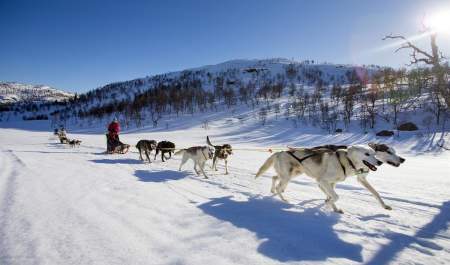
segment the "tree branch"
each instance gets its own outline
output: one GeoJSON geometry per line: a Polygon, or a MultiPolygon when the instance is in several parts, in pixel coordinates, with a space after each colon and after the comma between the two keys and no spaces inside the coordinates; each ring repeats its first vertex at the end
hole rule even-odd
{"type": "Polygon", "coordinates": [[[412,53],[413,60],[411,61],[411,65],[416,64],[420,62],[423,62],[427,64],[432,64],[433,58],[433,56],[423,50],[419,48],[408,40],[408,39],[401,35],[391,35],[393,34],[386,36],[381,40],[394,39],[399,39],[404,41],[401,46],[394,52],[397,52],[403,49],[412,49],[413,51],[413,55],[412,53]],[[418,53],[419,54],[426,57],[427,58],[417,58],[418,53]]]}

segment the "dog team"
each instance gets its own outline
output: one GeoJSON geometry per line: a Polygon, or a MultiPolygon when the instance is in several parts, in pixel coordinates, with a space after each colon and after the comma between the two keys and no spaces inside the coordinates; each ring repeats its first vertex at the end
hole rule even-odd
{"type": "Polygon", "coordinates": [[[58,138],[61,144],[68,144],[72,147],[80,146],[80,145],[82,141],[77,139],[71,139],[67,138],[66,131],[64,127],[62,126],[58,129],[57,127],[54,131],[54,136],[55,134],[58,138]]]}
{"type": "MultiPolygon", "coordinates": [[[[279,196],[283,201],[287,202],[283,195],[289,182],[298,175],[304,174],[314,179],[326,197],[325,203],[338,213],[344,212],[335,205],[339,198],[335,190],[336,183],[344,181],[347,177],[356,176],[359,183],[372,194],[384,209],[391,210],[390,206],[385,203],[379,194],[370,184],[367,180],[368,174],[372,171],[376,171],[378,167],[385,163],[398,168],[406,160],[397,155],[394,149],[384,144],[369,143],[368,146],[358,145],[345,146],[326,145],[309,148],[290,148],[286,151],[276,152],[267,159],[257,172],[255,178],[259,177],[273,166],[276,173],[272,178],[271,192],[279,196]]],[[[194,146],[175,152],[175,144],[169,141],[139,140],[136,146],[141,160],[151,162],[150,153],[155,150],[154,161],[160,152],[163,163],[172,157],[172,153],[183,156],[179,167],[180,172],[185,163],[191,159],[194,163],[194,170],[197,175],[203,174],[204,178],[208,178],[204,169],[207,161],[212,160],[212,169],[217,171],[217,164],[219,160],[223,160],[225,164],[225,174],[228,174],[228,157],[233,154],[231,144],[213,145],[207,136],[205,146],[194,146]]],[[[119,141],[118,134],[120,127],[109,126],[110,132],[107,136],[108,153],[126,153],[130,146],[119,141]],[[115,137],[110,136],[114,128],[115,137]],[[116,141],[113,146],[111,139],[116,141]]],[[[59,138],[60,142],[68,144],[74,147],[80,145],[81,141],[76,139],[68,140],[64,127],[54,132],[59,138]]]]}
{"type": "MultiPolygon", "coordinates": [[[[338,213],[344,212],[335,205],[339,197],[335,190],[336,183],[344,181],[347,177],[356,176],[359,183],[371,193],[384,209],[391,210],[390,206],[385,203],[379,194],[370,184],[367,180],[368,174],[384,163],[397,167],[406,160],[395,153],[394,149],[384,144],[369,143],[368,146],[356,145],[346,146],[326,145],[309,148],[291,148],[287,151],[276,152],[267,159],[258,171],[255,178],[259,177],[270,168],[273,167],[276,173],[272,178],[271,192],[279,196],[283,201],[287,202],[283,195],[289,182],[298,175],[304,174],[312,178],[317,182],[318,186],[326,196],[325,203],[338,213]]],[[[182,155],[179,171],[190,158],[194,163],[194,170],[198,176],[202,174],[205,178],[209,178],[204,171],[205,163],[209,160],[213,159],[212,168],[217,171],[217,160],[225,160],[225,174],[228,174],[228,157],[233,154],[231,145],[227,144],[221,145],[213,145],[207,136],[207,146],[196,146],[180,150],[173,155],[182,155]]],[[[151,163],[149,155],[152,150],[156,151],[154,159],[161,151],[161,160],[169,159],[175,149],[175,143],[164,141],[157,143],[153,140],[140,140],[136,146],[139,151],[140,159],[143,160],[143,153],[151,163]],[[165,157],[164,153],[169,153],[169,158],[165,157]]]]}
{"type": "MultiPolygon", "coordinates": [[[[228,174],[228,162],[227,158],[232,154],[232,148],[230,144],[218,145],[213,145],[210,141],[209,137],[207,137],[208,146],[195,146],[177,151],[174,155],[182,155],[182,161],[179,168],[180,171],[182,167],[190,158],[194,163],[194,170],[198,176],[201,172],[205,178],[208,178],[204,170],[206,161],[213,159],[212,168],[217,172],[217,164],[219,160],[224,160],[225,164],[225,174],[228,174]]],[[[172,154],[175,150],[175,144],[169,141],[162,141],[157,143],[155,140],[139,140],[136,146],[139,152],[140,159],[144,161],[143,154],[151,164],[150,153],[155,149],[154,161],[160,151],[161,153],[161,160],[164,161],[171,158],[172,154]],[[164,156],[168,152],[169,157],[164,156]]]]}

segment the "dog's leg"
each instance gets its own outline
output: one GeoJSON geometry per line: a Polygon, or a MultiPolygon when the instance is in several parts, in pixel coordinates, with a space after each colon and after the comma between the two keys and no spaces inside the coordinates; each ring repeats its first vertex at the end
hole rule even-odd
{"type": "Polygon", "coordinates": [[[289,180],[289,178],[286,178],[280,177],[279,182],[275,189],[276,190],[276,194],[285,202],[288,203],[288,200],[284,198],[283,194],[282,196],[283,189],[287,184],[287,183],[289,180]]]}
{"type": "Polygon", "coordinates": [[[201,162],[201,164],[199,164],[200,169],[202,173],[203,174],[205,179],[208,179],[208,176],[205,174],[204,169],[204,168],[206,161],[202,161],[204,162],[201,162]]]}
{"type": "Polygon", "coordinates": [[[288,181],[283,182],[283,184],[281,188],[281,192],[283,192],[284,193],[286,189],[287,186],[292,178],[291,176],[288,181]]]}
{"type": "Polygon", "coordinates": [[[161,152],[161,158],[162,162],[165,162],[164,158],[164,154],[165,152],[163,149],[161,152]]]}
{"type": "Polygon", "coordinates": [[[142,153],[141,154],[141,150],[142,149],[138,148],[139,153],[139,157],[141,161],[143,160],[142,153]]]}
{"type": "Polygon", "coordinates": [[[228,159],[223,160],[225,161],[225,172],[226,170],[225,175],[226,175],[230,174],[228,173],[227,160],[228,159]]]}
{"type": "Polygon", "coordinates": [[[215,171],[219,171],[217,169],[217,160],[218,162],[217,156],[214,156],[213,159],[212,169],[215,171]]]}
{"type": "Polygon", "coordinates": [[[321,190],[322,190],[325,195],[326,193],[327,198],[326,198],[325,202],[328,203],[331,197],[330,197],[325,189],[319,184],[320,185],[318,185],[321,190]]]}
{"type": "Polygon", "coordinates": [[[197,161],[195,161],[194,164],[194,169],[197,175],[200,175],[198,170],[197,169],[197,161]]]}
{"type": "Polygon", "coordinates": [[[325,203],[332,207],[333,211],[339,213],[343,213],[343,211],[336,206],[335,203],[339,198],[339,197],[333,188],[332,184],[329,183],[325,181],[320,181],[319,183],[319,187],[323,190],[329,199],[328,199],[324,202],[327,202],[325,203]]]}
{"type": "Polygon", "coordinates": [[[150,151],[146,150],[145,149],[145,154],[150,164],[151,163],[152,163],[149,155],[150,151]]]}
{"type": "Polygon", "coordinates": [[[276,185],[277,187],[278,176],[273,176],[272,179],[271,193],[276,193],[276,185]]]}
{"type": "Polygon", "coordinates": [[[154,160],[156,160],[156,158],[159,152],[159,149],[156,149],[155,156],[154,155],[154,160]]]}
{"type": "Polygon", "coordinates": [[[357,178],[360,183],[368,190],[372,193],[373,197],[374,196],[384,209],[388,210],[392,210],[392,207],[389,206],[385,204],[378,192],[370,185],[366,178],[366,175],[358,175],[357,178]]]}
{"type": "Polygon", "coordinates": [[[181,171],[182,166],[186,163],[188,159],[186,155],[184,154],[182,158],[182,159],[181,163],[179,167],[179,171],[181,171]]]}

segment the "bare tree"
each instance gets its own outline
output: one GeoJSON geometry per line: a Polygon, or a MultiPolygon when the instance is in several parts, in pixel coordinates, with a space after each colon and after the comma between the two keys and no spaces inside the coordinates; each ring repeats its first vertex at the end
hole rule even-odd
{"type": "Polygon", "coordinates": [[[259,110],[258,115],[260,120],[263,126],[266,124],[267,116],[268,114],[266,108],[263,107],[259,110]]]}
{"type": "MultiPolygon", "coordinates": [[[[447,76],[446,66],[442,62],[445,58],[439,50],[436,40],[437,38],[437,33],[430,28],[424,27],[425,28],[424,32],[430,33],[430,39],[431,53],[424,50],[420,48],[405,37],[401,35],[389,35],[384,37],[383,40],[391,39],[398,40],[402,41],[401,47],[397,48],[395,52],[405,49],[412,51],[410,55],[411,59],[409,66],[413,65],[417,65],[423,63],[432,67],[432,71],[435,78],[435,83],[433,86],[432,93],[440,99],[433,101],[437,104],[441,104],[441,98],[445,103],[445,107],[447,110],[450,105],[450,88],[447,83],[447,76]]],[[[442,107],[441,105],[437,106],[440,110],[442,107]]],[[[437,122],[439,123],[439,119],[437,122]]]]}
{"type": "Polygon", "coordinates": [[[158,124],[158,121],[163,117],[160,114],[154,111],[152,111],[151,114],[152,121],[153,123],[153,127],[156,128],[158,124]]]}

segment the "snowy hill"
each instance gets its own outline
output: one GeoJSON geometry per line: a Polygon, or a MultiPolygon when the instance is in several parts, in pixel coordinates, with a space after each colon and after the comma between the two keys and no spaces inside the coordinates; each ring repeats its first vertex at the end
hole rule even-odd
{"type": "Polygon", "coordinates": [[[170,125],[154,128],[150,125],[127,129],[124,123],[121,141],[132,145],[131,151],[124,155],[104,155],[105,145],[104,124],[96,122],[88,128],[68,128],[68,137],[82,140],[81,147],[74,148],[60,144],[52,135],[47,121],[0,123],[0,234],[0,264],[268,264],[450,264],[449,193],[450,182],[449,153],[444,151],[430,153],[422,151],[444,135],[438,133],[423,137],[411,131],[395,138],[381,139],[371,134],[355,133],[329,134],[317,128],[304,125],[295,128],[290,125],[293,119],[273,118],[263,127],[257,119],[252,119],[253,111],[242,108],[196,114],[165,115],[161,123],[170,125]],[[395,148],[407,161],[398,168],[384,164],[367,178],[393,210],[383,209],[372,195],[352,177],[337,185],[336,190],[340,198],[338,205],[345,210],[344,214],[333,213],[325,204],[325,198],[314,180],[300,175],[290,183],[286,191],[287,203],[270,194],[271,172],[255,180],[255,172],[270,155],[266,148],[321,145],[327,143],[350,144],[365,144],[370,141],[382,141],[395,148]],[[176,156],[164,163],[158,158],[150,164],[141,162],[134,146],[139,139],[171,140],[179,148],[205,144],[206,135],[210,136],[214,144],[230,143],[234,150],[229,162],[230,175],[224,175],[223,160],[219,164],[218,171],[210,170],[210,160],[206,168],[209,179],[196,176],[190,161],[178,172],[181,158],[176,156]],[[204,120],[210,121],[207,127],[201,125],[204,120]]]}
{"type": "MultiPolygon", "coordinates": [[[[208,104],[212,102],[221,103],[225,97],[232,99],[227,103],[234,104],[238,99],[243,100],[252,99],[256,97],[267,97],[271,90],[276,89],[280,92],[289,86],[301,89],[311,94],[315,88],[329,88],[336,85],[343,86],[359,82],[368,82],[375,73],[383,68],[375,66],[368,67],[347,65],[329,64],[318,64],[311,61],[300,62],[279,58],[273,59],[255,60],[233,60],[217,64],[162,74],[121,82],[112,83],[80,95],[73,101],[64,106],[57,104],[53,106],[45,105],[36,112],[43,115],[58,113],[59,117],[63,116],[65,119],[95,117],[126,111],[130,113],[135,113],[151,105],[172,104],[174,100],[179,100],[175,103],[178,112],[182,111],[197,112],[199,108],[206,108],[208,104]],[[154,104],[149,102],[157,98],[164,101],[154,104]],[[157,94],[162,92],[166,95],[154,95],[155,90],[157,94]]],[[[22,113],[28,112],[30,108],[23,107],[22,113]]],[[[158,112],[168,107],[160,106],[158,112]]]]}
{"type": "Polygon", "coordinates": [[[41,103],[59,101],[63,101],[68,99],[73,98],[74,94],[66,92],[47,86],[43,85],[34,85],[24,84],[12,82],[0,82],[0,104],[31,103],[41,103]]]}
{"type": "Polygon", "coordinates": [[[112,83],[96,89],[95,93],[103,94],[102,97],[107,99],[112,97],[116,99],[131,97],[136,93],[138,94],[159,84],[169,84],[173,82],[191,81],[198,80],[202,88],[206,90],[213,90],[216,85],[217,79],[222,80],[225,86],[237,88],[252,83],[258,85],[268,82],[276,82],[291,83],[308,86],[313,86],[318,84],[326,86],[335,84],[344,85],[353,82],[354,74],[356,74],[356,78],[369,78],[376,72],[382,69],[382,67],[376,66],[364,66],[333,64],[318,64],[313,61],[297,61],[280,58],[272,58],[270,59],[246,59],[232,60],[213,65],[209,65],[172,72],[121,82],[112,83]]]}

